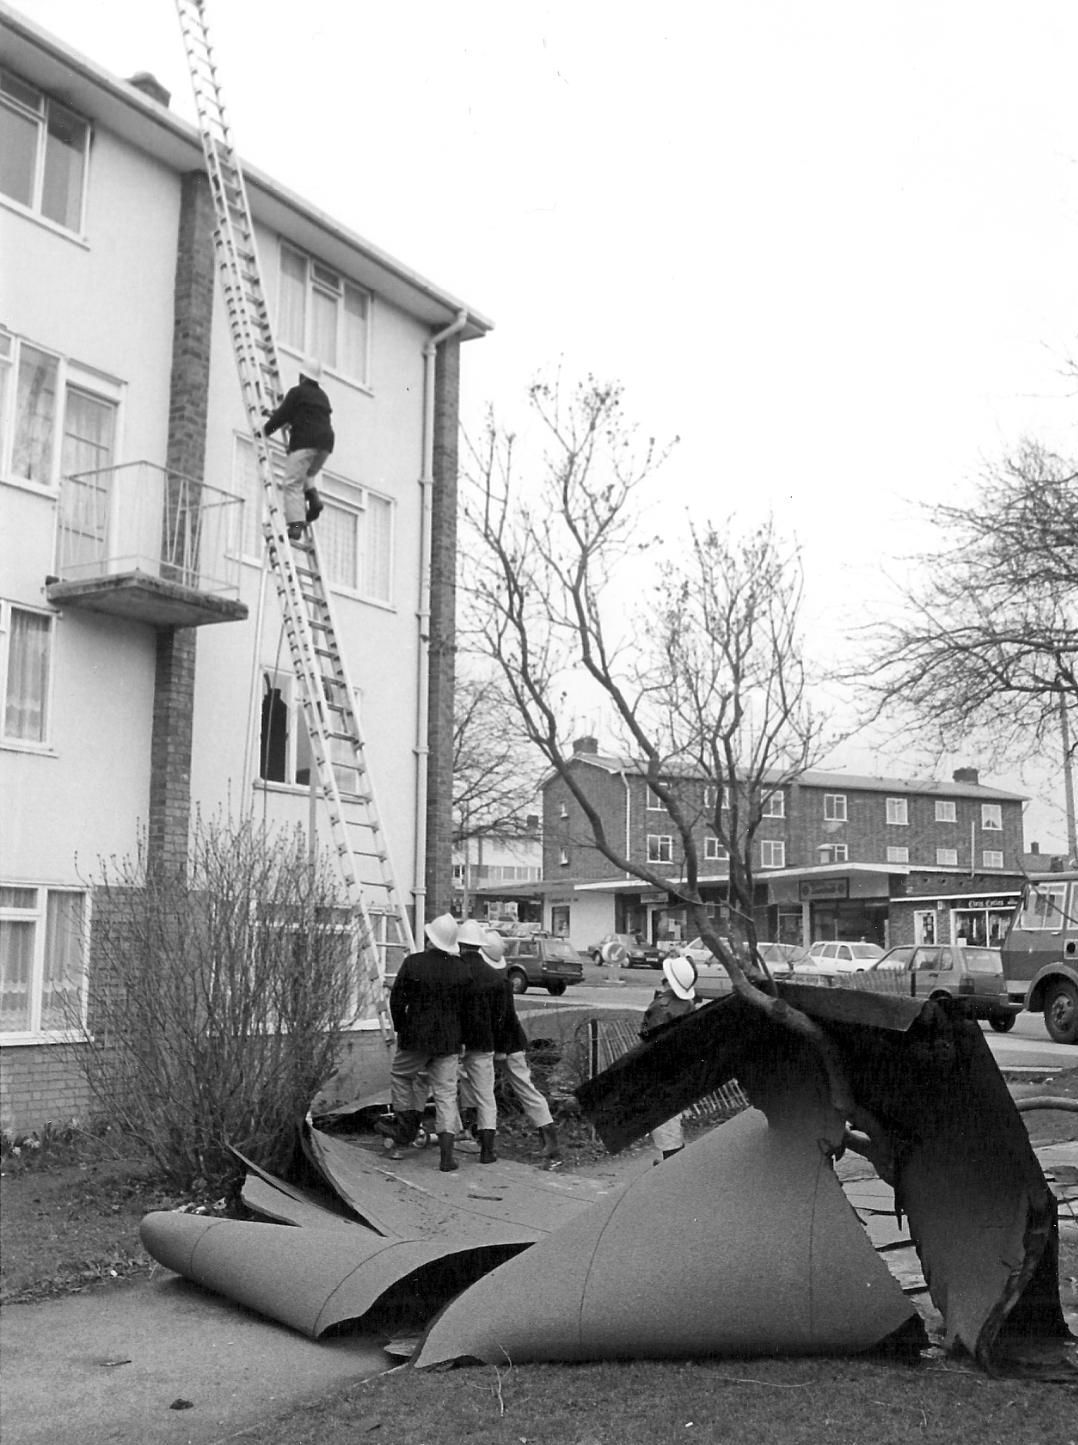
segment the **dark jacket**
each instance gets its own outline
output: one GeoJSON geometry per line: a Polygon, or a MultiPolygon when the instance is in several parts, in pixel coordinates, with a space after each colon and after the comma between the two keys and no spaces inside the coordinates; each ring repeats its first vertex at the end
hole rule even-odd
{"type": "Polygon", "coordinates": [[[505,971],[492,968],[477,951],[463,954],[469,970],[469,983],[465,996],[463,1032],[463,1041],[466,1049],[482,1052],[513,1052],[525,1046],[526,1038],[516,1017],[512,989],[505,971]],[[515,1039],[519,1033],[521,1041],[507,1048],[504,1040],[515,1039]]]}
{"type": "Polygon", "coordinates": [[[463,1009],[469,974],[463,959],[445,954],[434,948],[411,954],[403,960],[390,994],[390,1010],[399,1048],[434,1055],[456,1054],[461,1046],[463,1009]]]}
{"type": "Polygon", "coordinates": [[[304,449],[314,449],[332,452],[336,440],[330,420],[332,409],[328,396],[317,383],[304,377],[299,384],[288,391],[280,405],[267,419],[263,428],[264,435],[268,437],[286,423],[290,428],[288,447],[289,453],[304,449]]]}
{"type": "Polygon", "coordinates": [[[656,992],[644,1015],[640,1031],[640,1038],[647,1039],[664,1024],[692,1012],[695,1006],[694,1001],[681,999],[669,988],[663,987],[656,992]]]}

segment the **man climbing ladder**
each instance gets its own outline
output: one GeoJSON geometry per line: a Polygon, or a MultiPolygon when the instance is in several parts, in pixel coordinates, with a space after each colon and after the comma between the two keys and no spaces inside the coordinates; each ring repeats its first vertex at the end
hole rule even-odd
{"type": "Polygon", "coordinates": [[[321,367],[319,361],[306,361],[299,374],[299,383],[288,391],[280,405],[267,416],[262,432],[267,438],[286,424],[289,428],[288,453],[281,482],[289,540],[297,541],[302,538],[306,525],[314,522],[322,511],[322,501],[312,481],[333,451],[335,438],[331,420],[332,408],[328,397],[320,385],[321,367]]]}

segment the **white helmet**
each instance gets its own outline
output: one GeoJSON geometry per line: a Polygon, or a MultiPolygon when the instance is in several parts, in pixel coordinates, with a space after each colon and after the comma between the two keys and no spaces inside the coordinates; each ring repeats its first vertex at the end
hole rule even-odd
{"type": "Polygon", "coordinates": [[[322,369],[320,361],[314,358],[310,358],[301,365],[300,370],[300,374],[315,382],[320,382],[322,375],[322,369]]]}
{"type": "Polygon", "coordinates": [[[435,918],[425,926],[426,937],[439,950],[450,955],[459,955],[458,936],[458,924],[451,914],[447,913],[435,918]]]}
{"type": "Polygon", "coordinates": [[[504,970],[505,966],[504,956],[505,950],[504,942],[498,933],[489,930],[480,949],[481,955],[490,966],[498,970],[504,970]]]}
{"type": "Polygon", "coordinates": [[[678,998],[691,1001],[695,999],[695,985],[697,973],[691,959],[680,956],[673,956],[664,960],[662,965],[663,973],[667,983],[678,998]]]}
{"type": "Polygon", "coordinates": [[[473,918],[468,918],[458,926],[457,943],[478,948],[486,942],[486,931],[478,921],[473,918]]]}

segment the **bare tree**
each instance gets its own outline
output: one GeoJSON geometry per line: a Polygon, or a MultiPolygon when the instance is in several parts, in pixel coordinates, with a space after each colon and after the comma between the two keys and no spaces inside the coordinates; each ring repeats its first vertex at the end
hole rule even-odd
{"type": "MultiPolygon", "coordinates": [[[[907,611],[899,620],[871,629],[871,656],[859,674],[869,694],[873,716],[900,720],[912,735],[938,752],[953,751],[957,743],[976,741],[988,762],[1011,761],[1036,747],[1056,749],[1069,710],[1078,706],[1078,469],[1032,442],[1025,442],[1014,456],[989,470],[969,505],[937,504],[927,510],[942,542],[938,550],[921,558],[916,582],[906,591],[907,611]]],[[[1073,761],[1074,740],[1067,738],[1065,763],[1073,761]]]]}
{"type": "Polygon", "coordinates": [[[797,623],[801,576],[795,554],[785,552],[768,524],[740,542],[728,528],[695,528],[686,560],[664,569],[649,620],[636,630],[618,625],[620,610],[609,602],[617,568],[649,546],[653,538],[641,530],[635,495],[665,457],[653,440],[639,441],[624,416],[620,388],[587,379],[566,398],[558,385],[535,384],[529,398],[545,444],[539,479],[520,476],[517,438],[491,422],[472,456],[469,518],[480,543],[470,583],[485,652],[498,666],[524,733],[567,786],[585,818],[596,847],[615,868],[678,898],[740,995],[814,1042],[828,1071],[833,1101],[853,1127],[879,1138],[878,1126],[859,1111],[827,1039],[811,1020],[779,999],[756,953],[752,919],[752,846],[768,797],[808,767],[822,738],[808,705],[797,623]],[[564,732],[565,696],[573,674],[586,677],[613,717],[636,770],[665,806],[679,837],[683,865],[678,880],[626,853],[620,839],[611,838],[572,760],[571,732],[564,732]],[[730,896],[748,948],[718,930],[701,894],[697,834],[703,816],[730,853],[730,896]]]}
{"type": "Polygon", "coordinates": [[[533,812],[540,783],[541,770],[531,749],[525,747],[509,724],[514,706],[497,677],[459,677],[455,694],[453,800],[454,843],[458,845],[472,838],[524,830],[528,815],[533,812]]]}

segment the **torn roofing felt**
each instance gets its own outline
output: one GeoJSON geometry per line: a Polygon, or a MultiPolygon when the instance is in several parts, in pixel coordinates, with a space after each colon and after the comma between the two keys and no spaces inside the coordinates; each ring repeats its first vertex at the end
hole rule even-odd
{"type": "MultiPolygon", "coordinates": [[[[817,1023],[838,1052],[856,1101],[881,1123],[894,1154],[896,1207],[906,1214],[931,1295],[945,1322],[945,1345],[964,1348],[987,1369],[995,1368],[1018,1341],[1070,1339],[1058,1295],[1058,1211],[1019,1114],[979,1028],[949,1005],[796,984],[778,984],[779,997],[817,1023]]],[[[672,1023],[577,1091],[583,1109],[609,1148],[616,1150],[735,1076],[748,1097],[775,1123],[787,1102],[776,1081],[800,1078],[812,1093],[822,1088],[822,1066],[812,1046],[751,1003],[732,994],[672,1023]]]]}
{"type": "Polygon", "coordinates": [[[852,1353],[900,1341],[915,1349],[926,1343],[921,1319],[875,1251],[845,1197],[818,1136],[831,1125],[817,1098],[797,1096],[782,1128],[770,1128],[761,1114],[751,1109],[706,1135],[656,1169],[646,1170],[633,1182],[479,1281],[447,1306],[428,1331],[413,1361],[419,1368],[472,1359],[488,1363],[613,1359],[698,1358],[720,1355],[852,1353]]]}

